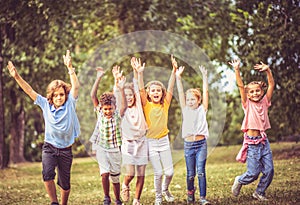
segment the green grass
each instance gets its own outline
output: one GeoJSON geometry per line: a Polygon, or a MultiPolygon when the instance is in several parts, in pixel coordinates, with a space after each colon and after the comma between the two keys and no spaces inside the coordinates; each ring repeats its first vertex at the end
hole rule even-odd
{"type": "MultiPolygon", "coordinates": [[[[236,175],[242,174],[246,169],[245,165],[235,161],[235,157],[241,146],[217,147],[209,152],[206,169],[207,175],[207,199],[214,204],[219,204],[223,205],[230,204],[240,204],[244,205],[257,204],[300,204],[300,144],[290,143],[273,143],[271,146],[274,158],[275,173],[273,181],[267,191],[267,196],[271,200],[267,203],[263,203],[253,200],[251,196],[258,182],[256,181],[249,185],[243,187],[240,195],[237,199],[231,195],[231,186],[236,175]]],[[[41,176],[41,163],[25,163],[0,171],[0,205],[27,204],[49,204],[49,200],[44,188],[41,176]]],[[[91,205],[102,204],[103,195],[97,162],[91,158],[76,158],[73,163],[71,179],[72,188],[69,203],[70,205],[84,204],[91,205]]],[[[185,204],[186,194],[186,184],[185,179],[186,175],[185,164],[182,150],[180,151],[174,151],[173,154],[175,173],[170,188],[177,201],[171,204],[185,204]]],[[[147,174],[144,189],[141,200],[142,204],[153,204],[155,197],[153,186],[153,177],[150,164],[147,170],[147,174]]],[[[135,179],[131,184],[131,189],[134,190],[135,179]]]]}

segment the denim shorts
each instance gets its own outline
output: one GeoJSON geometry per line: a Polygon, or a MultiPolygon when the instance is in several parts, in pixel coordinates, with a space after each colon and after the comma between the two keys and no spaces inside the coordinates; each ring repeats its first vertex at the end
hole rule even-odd
{"type": "Polygon", "coordinates": [[[42,165],[43,169],[42,170],[43,180],[46,181],[54,180],[56,173],[55,174],[55,169],[57,166],[58,178],[57,184],[64,190],[69,190],[70,188],[70,174],[72,162],[73,160],[72,147],[62,148],[62,149],[54,147],[52,144],[45,142],[44,143],[42,150],[42,165]]]}

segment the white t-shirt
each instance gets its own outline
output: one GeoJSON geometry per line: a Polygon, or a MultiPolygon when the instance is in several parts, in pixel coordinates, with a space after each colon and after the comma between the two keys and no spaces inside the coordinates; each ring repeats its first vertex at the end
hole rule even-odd
{"type": "Polygon", "coordinates": [[[208,125],[206,118],[206,112],[202,104],[198,108],[194,109],[188,108],[190,107],[185,106],[182,111],[183,120],[182,127],[182,138],[185,138],[189,136],[198,135],[203,135],[207,138],[209,136],[208,125]]]}

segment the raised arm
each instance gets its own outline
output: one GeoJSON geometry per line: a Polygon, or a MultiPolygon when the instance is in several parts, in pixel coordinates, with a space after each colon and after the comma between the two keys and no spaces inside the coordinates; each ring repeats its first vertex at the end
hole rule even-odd
{"type": "Polygon", "coordinates": [[[18,73],[15,67],[11,61],[9,61],[7,67],[11,76],[15,79],[18,84],[30,98],[34,101],[36,100],[38,94],[32,88],[18,73]]]}
{"type": "Polygon", "coordinates": [[[235,71],[235,73],[237,85],[238,86],[241,97],[242,104],[246,103],[247,97],[244,85],[242,79],[240,75],[240,71],[239,68],[240,70],[239,64],[240,66],[240,60],[232,60],[232,61],[228,63],[232,66],[233,66],[233,67],[235,71]]]}
{"type": "Polygon", "coordinates": [[[122,72],[119,72],[119,66],[115,66],[113,69],[113,74],[115,78],[115,93],[117,104],[117,108],[119,111],[121,116],[123,116],[127,108],[127,102],[124,90],[124,86],[126,82],[126,80],[125,76],[122,76],[122,72]],[[117,71],[117,72],[114,71],[118,70],[117,71]]]}
{"type": "Polygon", "coordinates": [[[97,76],[90,93],[91,99],[95,108],[96,107],[100,104],[99,103],[97,96],[97,92],[99,84],[100,81],[104,74],[104,69],[100,67],[98,67],[97,69],[96,67],[97,75],[97,76]]]}
{"type": "Polygon", "coordinates": [[[176,71],[178,67],[177,63],[174,57],[173,56],[172,54],[171,57],[172,67],[173,67],[171,75],[169,79],[168,86],[167,90],[166,99],[168,102],[169,103],[171,103],[172,98],[173,94],[173,92],[176,76],[176,71]]]}
{"type": "Polygon", "coordinates": [[[70,75],[71,87],[72,85],[70,92],[74,98],[76,98],[78,97],[78,93],[80,85],[76,74],[75,72],[75,68],[72,67],[72,62],[70,52],[68,49],[66,52],[66,55],[63,55],[64,64],[67,66],[69,75],[70,75]]]}
{"type": "Polygon", "coordinates": [[[268,81],[268,88],[266,94],[268,101],[270,102],[272,97],[275,85],[274,79],[272,73],[272,72],[268,65],[267,65],[262,62],[259,62],[262,64],[256,64],[254,67],[255,70],[257,70],[261,72],[266,72],[268,81]]]}
{"type": "Polygon", "coordinates": [[[185,96],[183,86],[181,79],[181,74],[183,73],[184,69],[183,65],[182,67],[181,65],[176,71],[176,80],[177,88],[179,96],[179,100],[181,108],[182,109],[184,108],[186,104],[185,100],[185,96]]]}
{"type": "Polygon", "coordinates": [[[199,66],[199,68],[202,74],[203,82],[203,98],[202,103],[206,112],[208,109],[209,94],[208,93],[208,82],[207,71],[204,66],[199,66]]]}
{"type": "Polygon", "coordinates": [[[147,94],[144,85],[143,76],[143,72],[145,67],[145,63],[141,64],[141,60],[134,57],[132,57],[131,62],[131,64],[134,70],[136,70],[138,79],[138,84],[140,92],[140,96],[142,104],[143,105],[145,105],[147,101],[147,94]]]}

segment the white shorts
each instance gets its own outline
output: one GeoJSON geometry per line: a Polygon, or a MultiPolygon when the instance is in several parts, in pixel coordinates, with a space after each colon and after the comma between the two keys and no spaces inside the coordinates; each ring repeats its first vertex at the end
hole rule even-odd
{"type": "Polygon", "coordinates": [[[112,175],[116,175],[121,173],[121,165],[122,157],[121,153],[119,149],[117,149],[114,152],[108,151],[102,148],[98,148],[96,152],[96,158],[98,162],[100,170],[100,175],[102,175],[104,173],[109,173],[112,175]]]}
{"type": "Polygon", "coordinates": [[[143,137],[137,140],[129,140],[123,139],[121,148],[122,152],[122,157],[123,165],[144,165],[148,164],[148,146],[146,137],[143,137]]]}

